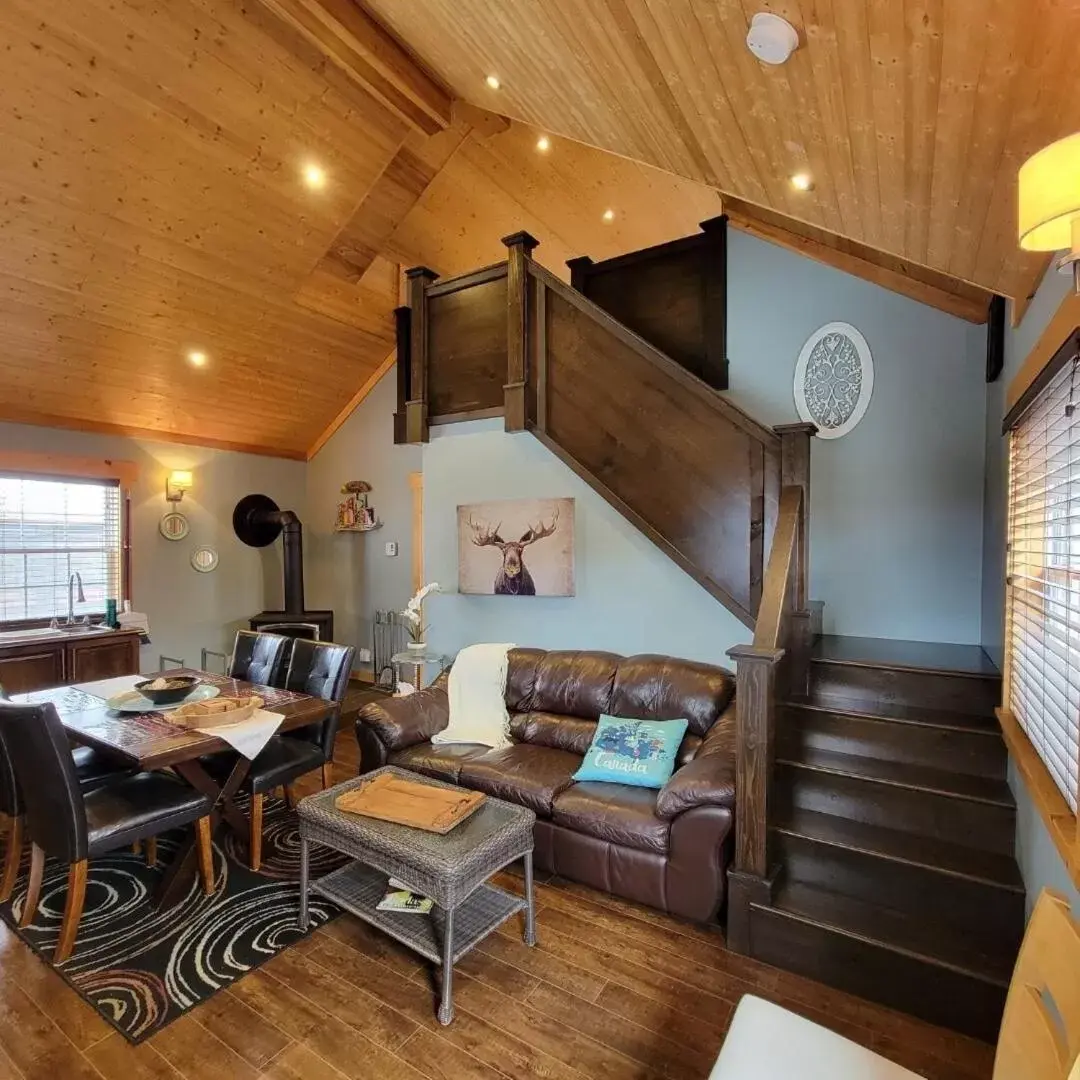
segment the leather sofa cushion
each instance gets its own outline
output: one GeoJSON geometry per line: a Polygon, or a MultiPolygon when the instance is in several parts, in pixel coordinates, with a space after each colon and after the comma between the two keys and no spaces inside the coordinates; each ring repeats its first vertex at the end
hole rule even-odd
{"type": "Polygon", "coordinates": [[[555,798],[552,816],[556,824],[614,844],[664,854],[668,851],[670,824],[655,814],[657,790],[605,782],[578,782],[555,798]]]}
{"type": "Polygon", "coordinates": [[[597,721],[543,712],[515,713],[511,718],[510,730],[513,738],[519,742],[564,750],[583,756],[587,751],[595,734],[597,721]]]}
{"type": "Polygon", "coordinates": [[[449,719],[449,704],[445,680],[440,679],[427,688],[405,697],[393,697],[367,703],[359,711],[358,719],[370,728],[388,750],[400,750],[429,740],[433,735],[447,727],[449,719]]]}
{"type": "Polygon", "coordinates": [[[509,747],[492,750],[463,762],[458,779],[461,785],[528,807],[543,817],[551,817],[553,798],[572,784],[572,775],[581,764],[581,756],[559,749],[520,743],[509,747]]]}
{"type": "Polygon", "coordinates": [[[528,649],[514,649],[509,653],[506,701],[511,712],[545,712],[596,720],[601,713],[611,712],[609,706],[616,670],[621,658],[616,654],[594,651],[544,651],[528,649]]]}
{"type": "Polygon", "coordinates": [[[687,718],[689,731],[702,737],[724,710],[734,693],[735,685],[734,676],[725,670],[712,665],[657,655],[643,654],[623,659],[618,663],[610,698],[610,707],[604,710],[611,715],[635,719],[666,720],[687,718]]]}
{"type": "Polygon", "coordinates": [[[491,748],[476,744],[448,744],[436,746],[429,742],[424,742],[419,744],[391,752],[388,757],[388,763],[426,775],[436,779],[457,783],[463,763],[467,760],[485,755],[491,748]]]}
{"type": "Polygon", "coordinates": [[[697,754],[702,743],[702,738],[688,732],[684,737],[679,748],[676,760],[676,771],[693,760],[697,754]]]}

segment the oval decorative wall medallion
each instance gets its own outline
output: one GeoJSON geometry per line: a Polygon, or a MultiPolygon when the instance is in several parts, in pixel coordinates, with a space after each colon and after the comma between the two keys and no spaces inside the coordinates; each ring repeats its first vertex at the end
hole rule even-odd
{"type": "Polygon", "coordinates": [[[218,562],[218,554],[213,548],[207,547],[199,547],[192,552],[191,559],[191,566],[197,571],[201,573],[208,573],[216,569],[218,562]]]}
{"type": "Polygon", "coordinates": [[[866,340],[854,326],[843,322],[832,322],[821,327],[808,338],[799,355],[794,378],[794,393],[796,408],[801,419],[818,425],[818,437],[828,439],[838,438],[850,432],[861,420],[870,402],[874,378],[872,357],[866,340]]]}
{"type": "Polygon", "coordinates": [[[178,541],[186,537],[189,531],[189,523],[187,518],[182,514],[175,512],[170,512],[163,516],[159,524],[159,531],[163,537],[171,541],[178,541]]]}

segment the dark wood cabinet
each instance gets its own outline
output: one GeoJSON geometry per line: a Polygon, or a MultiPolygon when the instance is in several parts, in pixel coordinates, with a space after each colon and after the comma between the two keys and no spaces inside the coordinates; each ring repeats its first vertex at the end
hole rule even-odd
{"type": "Polygon", "coordinates": [[[23,693],[64,684],[64,655],[63,642],[47,642],[15,645],[0,648],[0,684],[8,694],[23,693]]]}
{"type": "Polygon", "coordinates": [[[26,693],[55,686],[96,680],[137,673],[139,669],[139,635],[135,632],[116,632],[102,635],[15,643],[0,646],[0,684],[8,694],[26,693]]]}
{"type": "Polygon", "coordinates": [[[139,669],[139,637],[134,634],[122,634],[99,638],[89,638],[69,642],[66,649],[65,682],[78,683],[137,673],[139,669]]]}

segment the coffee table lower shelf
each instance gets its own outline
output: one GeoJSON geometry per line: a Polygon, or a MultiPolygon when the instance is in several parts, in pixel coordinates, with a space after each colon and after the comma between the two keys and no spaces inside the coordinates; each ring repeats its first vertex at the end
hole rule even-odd
{"type": "MultiPolygon", "coordinates": [[[[357,917],[371,924],[438,965],[443,963],[442,945],[445,913],[437,906],[427,915],[376,910],[387,889],[388,875],[363,863],[354,861],[311,884],[311,890],[328,899],[357,917]]],[[[526,908],[526,900],[491,884],[482,884],[454,910],[452,958],[455,964],[484,938],[513,915],[526,908]]]]}

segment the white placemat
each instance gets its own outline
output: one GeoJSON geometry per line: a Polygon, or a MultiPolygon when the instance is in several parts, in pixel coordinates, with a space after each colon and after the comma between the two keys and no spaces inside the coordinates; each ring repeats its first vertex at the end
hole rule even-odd
{"type": "Polygon", "coordinates": [[[195,728],[200,732],[220,738],[249,760],[253,760],[276,732],[284,720],[283,714],[275,713],[260,709],[253,713],[251,717],[238,723],[216,726],[209,724],[195,728]]]}
{"type": "Polygon", "coordinates": [[[73,688],[107,701],[110,698],[117,694],[134,689],[136,683],[144,681],[146,676],[135,674],[76,684],[73,688]]]}

